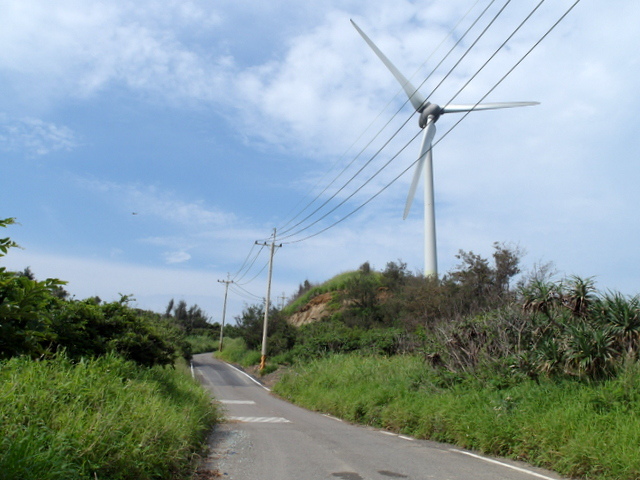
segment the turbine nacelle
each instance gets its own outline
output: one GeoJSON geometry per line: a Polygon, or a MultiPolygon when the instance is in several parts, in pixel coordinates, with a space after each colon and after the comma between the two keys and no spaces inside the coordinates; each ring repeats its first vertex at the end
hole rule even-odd
{"type": "Polygon", "coordinates": [[[435,123],[443,112],[443,108],[438,105],[434,104],[430,102],[426,102],[423,107],[419,110],[420,114],[419,121],[419,127],[423,130],[430,120],[435,123]],[[431,120],[428,118],[431,117],[431,120]]]}

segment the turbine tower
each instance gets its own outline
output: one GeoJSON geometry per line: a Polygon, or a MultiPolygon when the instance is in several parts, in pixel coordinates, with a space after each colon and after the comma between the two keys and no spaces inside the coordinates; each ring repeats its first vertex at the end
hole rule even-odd
{"type": "Polygon", "coordinates": [[[448,113],[456,113],[537,105],[540,102],[513,102],[491,103],[471,105],[446,105],[442,107],[428,101],[391,62],[353,20],[350,21],[365,41],[401,85],[415,110],[420,113],[419,126],[424,132],[419,156],[405,206],[403,218],[406,219],[412,204],[420,177],[424,168],[424,250],[425,266],[424,275],[437,277],[437,260],[435,214],[432,157],[432,142],[436,132],[435,124],[441,115],[448,113]]]}

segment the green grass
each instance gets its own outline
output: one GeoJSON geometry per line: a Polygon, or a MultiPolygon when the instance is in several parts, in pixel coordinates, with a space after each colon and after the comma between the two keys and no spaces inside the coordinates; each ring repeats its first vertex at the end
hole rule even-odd
{"type": "Polygon", "coordinates": [[[238,364],[244,367],[255,365],[260,363],[261,356],[260,352],[253,350],[248,350],[245,340],[242,338],[229,338],[225,337],[223,343],[223,350],[214,352],[215,357],[230,363],[238,364]]]}
{"type": "Polygon", "coordinates": [[[0,476],[6,480],[31,479],[45,480],[62,479],[161,479],[186,477],[193,469],[193,461],[217,416],[207,393],[189,377],[183,366],[177,369],[156,367],[147,369],[113,356],[73,363],[60,356],[50,361],[35,361],[25,358],[15,358],[0,364],[0,476]]]}
{"type": "MultiPolygon", "coordinates": [[[[299,310],[302,306],[306,305],[311,299],[319,295],[330,292],[333,293],[344,291],[350,280],[356,276],[361,275],[361,271],[348,271],[337,275],[318,286],[312,288],[283,309],[283,314],[287,316],[292,314],[299,310]]],[[[382,275],[381,273],[372,271],[370,274],[375,276],[380,279],[382,275]]]]}
{"type": "Polygon", "coordinates": [[[333,414],[348,420],[414,436],[452,444],[490,454],[528,461],[532,464],[549,468],[564,475],[584,478],[628,480],[640,478],[640,368],[636,365],[629,366],[617,379],[598,384],[592,384],[567,381],[556,383],[542,381],[538,383],[528,379],[458,377],[433,371],[420,358],[409,356],[383,357],[348,355],[336,355],[298,367],[275,386],[275,392],[308,408],[333,414]]]}
{"type": "Polygon", "coordinates": [[[210,352],[217,350],[219,346],[219,340],[207,335],[189,335],[185,337],[185,341],[188,342],[191,348],[191,353],[196,354],[210,352]]]}

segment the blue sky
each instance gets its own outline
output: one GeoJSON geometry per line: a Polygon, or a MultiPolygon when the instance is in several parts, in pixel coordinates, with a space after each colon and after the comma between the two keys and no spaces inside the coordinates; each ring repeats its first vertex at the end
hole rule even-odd
{"type": "MultiPolygon", "coordinates": [[[[274,260],[273,297],[292,295],[302,281],[320,282],[368,261],[377,269],[400,259],[415,271],[422,270],[422,201],[416,201],[408,220],[401,220],[411,172],[390,183],[416,160],[419,142],[410,143],[379,175],[362,185],[418,133],[417,121],[394,80],[350,25],[352,17],[415,84],[421,83],[489,1],[453,0],[423,1],[188,1],[4,0],[0,7],[0,217],[16,217],[19,224],[6,232],[25,249],[13,251],[1,261],[11,269],[31,268],[38,278],[55,277],[69,281],[67,288],[77,299],[97,295],[108,301],[132,293],[139,307],[162,311],[171,298],[199,304],[216,322],[221,318],[224,288],[217,280],[236,279],[229,296],[228,320],[265,295],[267,251],[253,244],[300,222],[282,241],[274,260]],[[387,139],[389,144],[352,183],[344,184],[387,139]],[[313,207],[296,216],[314,198],[313,207]],[[357,209],[389,184],[376,198],[357,209]],[[313,213],[327,199],[327,207],[313,213]]],[[[490,256],[495,240],[524,249],[524,267],[552,262],[559,275],[595,276],[598,288],[640,293],[638,128],[639,40],[640,3],[630,0],[605,3],[584,0],[484,101],[540,101],[537,107],[470,114],[434,147],[439,272],[455,267],[459,248],[490,256]]],[[[448,103],[538,2],[523,0],[509,5],[449,76],[445,75],[480,33],[473,29],[421,89],[435,103],[448,103]]],[[[478,102],[574,1],[548,0],[452,103],[478,102]]],[[[460,118],[451,114],[439,120],[437,140],[460,118]]],[[[505,2],[493,2],[482,27],[505,2]]]]}

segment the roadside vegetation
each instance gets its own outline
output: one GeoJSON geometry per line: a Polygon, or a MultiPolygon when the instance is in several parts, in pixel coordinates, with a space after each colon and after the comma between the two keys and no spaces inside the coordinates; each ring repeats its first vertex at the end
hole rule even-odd
{"type": "Polygon", "coordinates": [[[188,478],[195,468],[194,460],[216,418],[209,395],[182,370],[157,366],[150,368],[142,367],[115,354],[108,354],[102,357],[72,361],[62,354],[38,362],[23,356],[3,362],[0,367],[0,435],[0,471],[3,479],[67,480],[72,479],[153,479],[188,478]]]}
{"type": "MultiPolygon", "coordinates": [[[[640,478],[640,367],[638,360],[640,341],[640,297],[596,290],[593,279],[574,277],[557,279],[549,265],[520,273],[520,250],[496,243],[490,261],[472,252],[458,252],[459,265],[440,279],[426,279],[408,272],[403,262],[391,262],[380,272],[365,264],[357,271],[344,273],[321,286],[305,282],[284,309],[270,312],[268,372],[285,364],[289,371],[275,387],[277,394],[313,409],[330,413],[352,421],[428,439],[450,443],[489,454],[523,460],[575,478],[630,480],[640,478]],[[327,318],[296,328],[286,321],[315,296],[330,293],[327,318]]],[[[259,350],[263,309],[258,305],[246,308],[230,335],[236,337],[236,355],[241,357],[239,338],[249,350],[259,350]]]]}
{"type": "MultiPolygon", "coordinates": [[[[98,297],[78,300],[69,297],[62,281],[55,279],[37,280],[28,267],[23,272],[11,272],[0,266],[0,477],[7,480],[100,479],[173,479],[190,477],[196,466],[195,461],[202,450],[206,435],[217,420],[218,414],[207,393],[192,379],[187,366],[192,354],[207,350],[219,333],[197,306],[188,307],[184,301],[169,304],[164,315],[130,307],[131,297],[123,296],[119,301],[104,303],[98,297]]],[[[18,245],[9,238],[0,238],[0,258],[18,245]]],[[[14,223],[12,218],[0,220],[2,229],[14,223]]]]}

